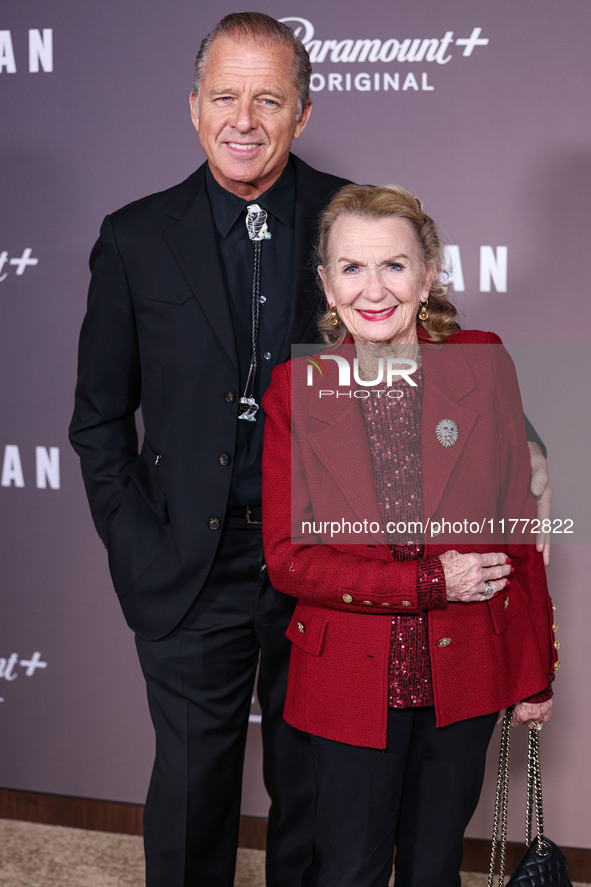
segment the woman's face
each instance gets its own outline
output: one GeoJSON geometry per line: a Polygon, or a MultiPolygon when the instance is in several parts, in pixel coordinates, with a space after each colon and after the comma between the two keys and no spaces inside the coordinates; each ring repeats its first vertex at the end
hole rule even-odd
{"type": "Polygon", "coordinates": [[[374,220],[343,214],[335,222],[330,234],[328,248],[328,265],[318,269],[329,304],[334,304],[341,319],[356,342],[405,344],[417,342],[416,321],[419,302],[427,298],[434,273],[433,268],[423,269],[418,239],[409,221],[403,218],[393,217],[374,220]]]}

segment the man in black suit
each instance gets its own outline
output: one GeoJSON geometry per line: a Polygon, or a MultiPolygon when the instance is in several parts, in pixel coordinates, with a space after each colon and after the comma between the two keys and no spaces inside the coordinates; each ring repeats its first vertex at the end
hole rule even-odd
{"type": "Polygon", "coordinates": [[[234,880],[244,748],[256,668],[259,662],[258,696],[261,704],[265,783],[271,798],[267,844],[267,887],[301,887],[311,882],[314,785],[307,739],[282,720],[289,650],[284,634],[295,602],[272,589],[265,572],[260,529],[260,497],[263,418],[258,407],[274,366],[290,357],[290,343],[317,341],[316,318],[320,308],[311,262],[317,216],[344,180],[316,171],[289,153],[292,140],[300,136],[311,116],[309,55],[287,27],[261,13],[227,15],[201,44],[190,111],[208,162],[178,186],[133,203],[106,218],[92,253],[88,308],[81,332],[76,404],[69,435],[79,455],[94,522],[108,550],[110,569],[128,623],[134,631],[157,741],[154,769],[146,803],[144,826],[148,887],[230,887],[234,880]],[[141,407],[145,434],[139,454],[134,413],[141,407]]]}
{"type": "Polygon", "coordinates": [[[315,341],[319,302],[310,261],[317,215],[343,181],[316,171],[289,153],[292,140],[300,136],[311,114],[309,55],[287,27],[262,14],[227,15],[203,42],[198,56],[190,112],[208,161],[180,185],[133,203],[106,218],[92,253],[88,308],[81,332],[76,404],[69,436],[79,456],[94,521],[108,552],[110,569],[128,623],[135,632],[157,741],[156,757],[145,810],[145,843],[148,887],[231,887],[234,878],[244,749],[255,674],[259,660],[258,696],[261,704],[265,783],[272,801],[267,842],[268,887],[301,887],[312,860],[313,783],[307,739],[282,721],[289,647],[284,635],[294,603],[273,589],[265,573],[260,528],[260,494],[263,417],[257,408],[274,366],[290,357],[290,343],[315,341]],[[252,225],[263,210],[270,239],[251,242],[245,222],[249,205],[252,225]],[[139,455],[134,416],[141,407],[145,434],[139,455]]]}

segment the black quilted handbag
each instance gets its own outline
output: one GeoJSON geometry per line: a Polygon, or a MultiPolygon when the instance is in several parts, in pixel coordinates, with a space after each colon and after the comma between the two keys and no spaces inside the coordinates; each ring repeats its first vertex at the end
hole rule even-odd
{"type": "MultiPolygon", "coordinates": [[[[541,775],[539,753],[539,731],[533,728],[529,733],[526,814],[526,842],[527,850],[507,883],[506,887],[572,887],[568,874],[567,860],[560,848],[544,835],[541,775]],[[537,836],[531,841],[532,813],[535,802],[537,836]]],[[[504,884],[509,776],[511,724],[512,709],[506,712],[503,722],[499,763],[488,887],[493,887],[495,859],[499,842],[499,886],[504,884]]]]}

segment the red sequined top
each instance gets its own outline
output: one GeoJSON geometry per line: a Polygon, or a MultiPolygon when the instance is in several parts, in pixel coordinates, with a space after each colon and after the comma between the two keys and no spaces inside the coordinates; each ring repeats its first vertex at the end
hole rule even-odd
{"type": "MultiPolygon", "coordinates": [[[[443,568],[437,556],[423,557],[424,545],[421,536],[414,532],[407,532],[409,523],[423,520],[422,498],[421,416],[423,381],[421,370],[413,375],[417,388],[402,381],[395,390],[401,395],[395,399],[386,395],[386,388],[373,387],[370,397],[361,400],[362,410],[370,444],[379,509],[386,540],[396,561],[418,559],[417,593],[421,610],[446,607],[446,588],[443,568]]],[[[423,615],[399,614],[393,617],[389,665],[389,706],[394,708],[428,706],[434,703],[428,642],[427,618],[423,615]]]]}

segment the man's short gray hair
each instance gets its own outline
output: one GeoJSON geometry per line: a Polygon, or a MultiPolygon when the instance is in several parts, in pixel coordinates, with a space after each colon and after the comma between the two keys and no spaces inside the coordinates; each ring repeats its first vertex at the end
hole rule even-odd
{"type": "Polygon", "coordinates": [[[194,82],[192,92],[198,97],[211,45],[217,37],[225,36],[242,43],[251,41],[263,45],[278,43],[292,48],[294,53],[293,68],[293,80],[298,92],[298,117],[301,115],[309,99],[309,92],[311,72],[311,64],[307,50],[287,25],[263,13],[253,12],[243,12],[226,15],[202,41],[196,58],[194,82]]]}

